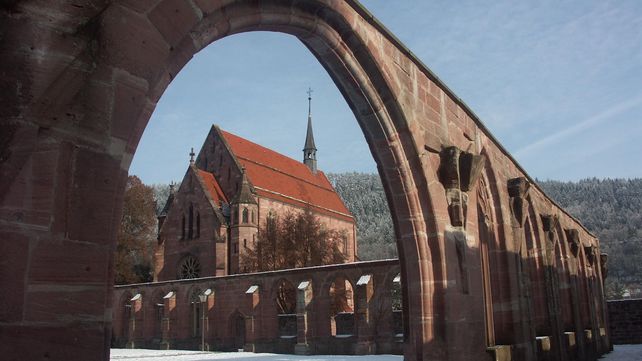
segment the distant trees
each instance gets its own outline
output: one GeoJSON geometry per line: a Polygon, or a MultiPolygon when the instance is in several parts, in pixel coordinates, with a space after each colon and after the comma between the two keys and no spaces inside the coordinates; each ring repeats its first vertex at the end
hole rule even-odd
{"type": "Polygon", "coordinates": [[[145,185],[137,176],[129,176],[127,182],[124,196],[123,211],[118,237],[115,264],[115,284],[123,284],[152,281],[153,244],[156,237],[156,221],[154,194],[152,188],[145,185]]]}
{"type": "Polygon", "coordinates": [[[359,173],[341,173],[327,174],[335,189],[355,218],[357,223],[358,251],[359,260],[369,260],[397,258],[397,248],[392,220],[388,204],[379,175],[375,174],[359,173]]]}
{"type": "Polygon", "coordinates": [[[312,214],[310,210],[306,210],[298,214],[288,213],[280,217],[272,214],[267,217],[266,221],[260,226],[256,243],[247,249],[240,261],[242,268],[249,272],[263,271],[314,266],[339,263],[343,263],[346,259],[341,251],[340,245],[345,243],[347,236],[345,232],[329,229],[322,224],[317,217],[312,214]]]}

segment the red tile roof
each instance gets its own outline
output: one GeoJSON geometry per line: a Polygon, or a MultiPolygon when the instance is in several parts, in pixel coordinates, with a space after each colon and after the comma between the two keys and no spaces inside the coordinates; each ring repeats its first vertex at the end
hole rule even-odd
{"type": "Polygon", "coordinates": [[[254,187],[258,195],[288,203],[292,203],[302,206],[308,204],[318,210],[329,212],[336,216],[353,221],[353,217],[326,177],[323,172],[319,171],[315,174],[303,163],[225,131],[220,130],[234,154],[246,171],[247,176],[254,187]]]}
{"type": "Polygon", "coordinates": [[[199,169],[195,169],[197,170],[197,174],[202,181],[204,185],[207,192],[208,192],[215,204],[219,205],[221,201],[227,203],[228,201],[215,178],[213,174],[209,172],[199,169]]]}

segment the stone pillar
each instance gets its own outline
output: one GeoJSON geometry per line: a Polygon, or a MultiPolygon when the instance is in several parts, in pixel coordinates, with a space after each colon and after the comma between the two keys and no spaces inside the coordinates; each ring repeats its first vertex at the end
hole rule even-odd
{"type": "Polygon", "coordinates": [[[216,327],[210,327],[210,314],[212,313],[215,303],[215,290],[208,288],[202,293],[208,297],[203,307],[204,316],[204,325],[205,345],[205,351],[209,351],[213,350],[213,339],[212,330],[216,327]]]}
{"type": "Polygon", "coordinates": [[[162,324],[161,338],[160,349],[171,349],[173,338],[173,329],[172,329],[176,311],[176,294],[173,290],[163,297],[163,302],[164,306],[162,324]]]}
{"type": "Polygon", "coordinates": [[[126,348],[135,348],[143,346],[139,343],[142,337],[143,326],[142,297],[141,293],[137,293],[130,301],[131,310],[129,324],[129,337],[126,348]]]}
{"type": "Polygon", "coordinates": [[[355,309],[357,337],[357,342],[354,349],[354,353],[358,355],[374,354],[376,351],[376,346],[373,333],[371,315],[370,304],[374,291],[372,275],[368,274],[361,276],[356,285],[356,305],[355,309]]]}
{"type": "Polygon", "coordinates": [[[252,285],[247,289],[246,293],[246,297],[248,305],[248,311],[245,322],[246,326],[245,329],[246,335],[245,340],[244,351],[249,352],[256,352],[256,343],[259,330],[257,327],[257,320],[255,314],[256,308],[259,303],[259,285],[252,285]]]}
{"type": "Polygon", "coordinates": [[[564,339],[567,349],[569,360],[575,360],[577,359],[584,360],[585,356],[584,338],[576,336],[582,332],[583,328],[582,326],[583,322],[581,309],[582,305],[581,292],[581,279],[580,264],[578,259],[580,246],[579,231],[576,229],[565,229],[566,239],[568,243],[570,252],[570,257],[568,260],[568,264],[570,276],[570,281],[572,304],[575,330],[573,332],[566,330],[564,339]]]}
{"type": "Polygon", "coordinates": [[[525,177],[519,177],[508,180],[507,184],[511,214],[511,223],[513,235],[516,262],[519,300],[519,311],[514,315],[517,321],[513,324],[520,326],[515,330],[515,358],[523,360],[533,360],[536,356],[536,352],[533,341],[536,335],[535,328],[531,318],[533,314],[531,300],[531,290],[529,266],[528,260],[529,256],[526,243],[524,226],[528,210],[528,202],[527,198],[530,187],[530,183],[525,177]]]}
{"type": "Polygon", "coordinates": [[[541,215],[543,229],[545,236],[545,256],[544,260],[545,268],[545,280],[547,299],[547,308],[548,306],[551,328],[551,334],[549,340],[550,360],[566,360],[566,356],[564,344],[562,337],[563,331],[560,306],[559,294],[560,290],[559,285],[559,278],[557,272],[556,265],[555,250],[558,240],[555,233],[555,230],[559,221],[556,215],[541,215]]]}
{"type": "Polygon", "coordinates": [[[311,354],[312,349],[310,344],[311,332],[311,328],[308,323],[309,321],[309,312],[308,308],[313,298],[312,281],[302,281],[297,288],[297,304],[296,308],[297,316],[297,343],[294,349],[294,353],[298,355],[306,355],[311,354]]]}

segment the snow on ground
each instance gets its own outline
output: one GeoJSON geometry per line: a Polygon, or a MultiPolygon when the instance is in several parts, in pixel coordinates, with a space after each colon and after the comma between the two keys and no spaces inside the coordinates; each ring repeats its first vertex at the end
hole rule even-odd
{"type": "MultiPolygon", "coordinates": [[[[111,349],[111,361],[220,361],[224,360],[245,361],[363,361],[367,360],[380,361],[402,361],[404,357],[393,355],[377,355],[357,356],[335,355],[315,355],[309,356],[240,352],[221,353],[193,351],[171,350],[120,349],[111,349]]],[[[614,351],[603,356],[599,361],[642,361],[642,345],[614,345],[614,351]]]]}
{"type": "Polygon", "coordinates": [[[642,344],[636,344],[634,345],[614,345],[614,351],[603,356],[599,361],[642,361],[642,344]]]}
{"type": "Polygon", "coordinates": [[[279,354],[236,352],[221,353],[194,351],[170,350],[121,349],[111,349],[111,361],[208,361],[212,360],[217,361],[227,360],[242,361],[361,361],[365,360],[382,361],[402,361],[404,357],[393,355],[379,355],[357,356],[335,355],[318,355],[306,356],[279,354]]]}

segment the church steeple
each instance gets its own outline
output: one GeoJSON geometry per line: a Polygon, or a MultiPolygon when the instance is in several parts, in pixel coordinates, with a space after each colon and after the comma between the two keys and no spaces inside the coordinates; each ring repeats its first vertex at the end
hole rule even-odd
{"type": "Polygon", "coordinates": [[[311,104],[311,96],[312,90],[311,88],[307,91],[308,95],[309,109],[308,115],[307,130],[305,144],[303,150],[304,156],[303,163],[315,174],[317,170],[316,155],[316,151],[317,151],[314,140],[312,127],[311,104]]]}

